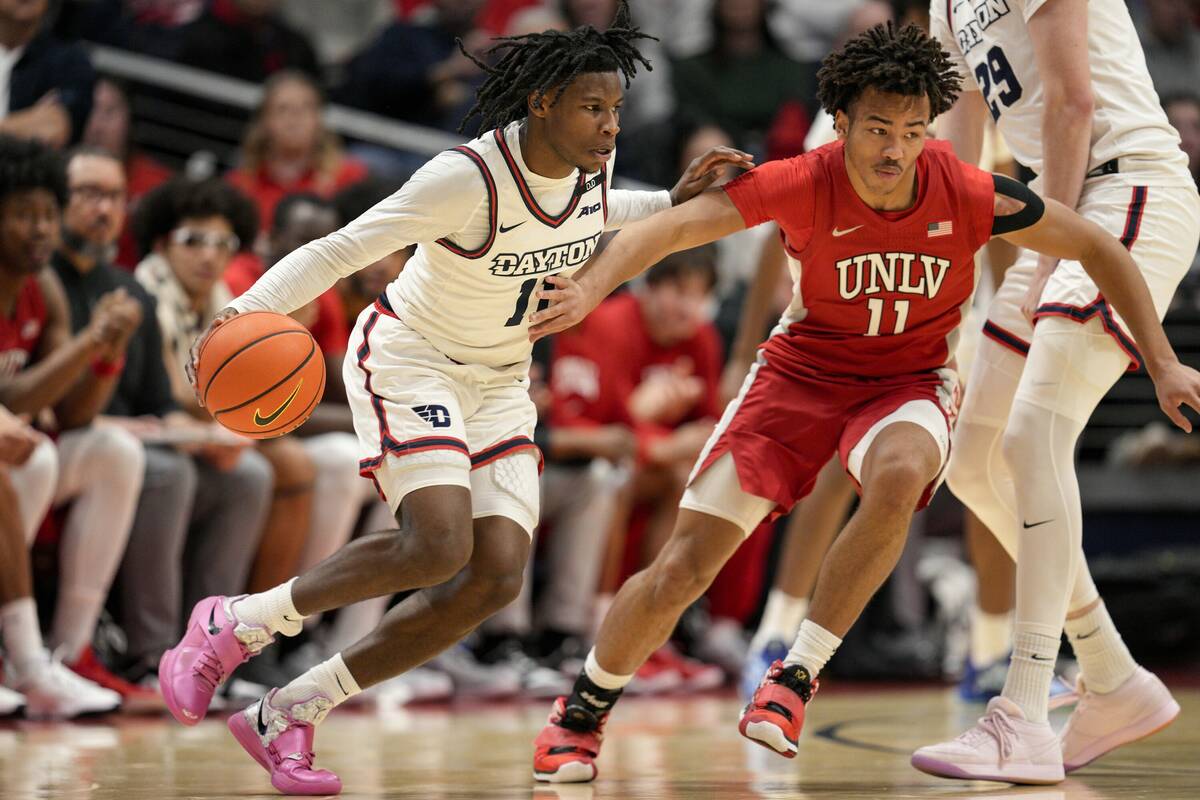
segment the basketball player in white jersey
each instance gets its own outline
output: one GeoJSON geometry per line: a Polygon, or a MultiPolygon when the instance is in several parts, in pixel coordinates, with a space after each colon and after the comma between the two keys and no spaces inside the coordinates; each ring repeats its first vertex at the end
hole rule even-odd
{"type": "MultiPolygon", "coordinates": [[[[920,749],[912,757],[915,767],[941,776],[1035,783],[1053,783],[1116,747],[1168,725],[1180,709],[1159,679],[1136,664],[1109,617],[1083,559],[1080,498],[1073,462],[1076,439],[1103,395],[1139,358],[1125,325],[1076,262],[1056,262],[1026,250],[1008,272],[990,308],[957,428],[947,482],[1018,560],[1013,654],[1005,687],[978,725],[953,741],[920,749]],[[1081,668],[1080,702],[1058,737],[1047,723],[1047,696],[1064,623],[1081,668]]],[[[1032,188],[1073,208],[1121,239],[1144,274],[1160,318],[1190,264],[1200,236],[1200,201],[1177,136],[1160,108],[1132,22],[1122,0],[932,0],[932,29],[967,80],[958,104],[940,120],[940,132],[966,161],[978,155],[983,122],[990,111],[1016,159],[1040,175],[1032,188]]]]}
{"type": "Polygon", "coordinates": [[[390,612],[371,635],[229,719],[232,733],[284,793],[329,794],[342,788],[335,774],[312,768],[313,728],[334,707],[362,689],[415,667],[451,645],[517,596],[539,511],[538,452],[532,440],[537,413],[528,395],[529,317],[542,303],[541,292],[586,262],[602,233],[687,199],[709,186],[725,165],[751,166],[749,155],[723,147],[698,158],[671,192],[626,192],[609,188],[623,86],[644,61],[635,44],[646,36],[632,27],[623,1],[613,26],[603,34],[590,27],[510,38],[499,44],[476,106],[489,132],[428,162],[402,189],[344,228],[285,257],[223,315],[258,310],[286,313],[313,300],[338,279],[416,242],[418,247],[402,274],[356,321],[343,371],[363,456],[360,466],[395,512],[399,529],[360,538],[303,575],[264,593],[240,598],[212,597],[195,606],[183,642],[163,657],[159,677],[168,706],[179,721],[193,725],[205,715],[213,690],[237,664],[258,652],[278,634],[296,635],[304,617],[374,597],[422,587],[390,612]]]}

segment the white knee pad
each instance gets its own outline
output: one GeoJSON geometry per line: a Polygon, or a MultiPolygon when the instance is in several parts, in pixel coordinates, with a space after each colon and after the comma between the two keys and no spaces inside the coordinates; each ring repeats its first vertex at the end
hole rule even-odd
{"type": "Polygon", "coordinates": [[[501,516],[514,520],[532,537],[540,515],[540,494],[537,456],[533,452],[525,450],[504,457],[473,470],[470,475],[473,518],[501,516]]]}
{"type": "Polygon", "coordinates": [[[1102,398],[1128,368],[1130,358],[1103,329],[1098,318],[1082,324],[1062,318],[1046,317],[1038,322],[1023,376],[1017,390],[1017,399],[1063,416],[1085,425],[1102,398]]]}

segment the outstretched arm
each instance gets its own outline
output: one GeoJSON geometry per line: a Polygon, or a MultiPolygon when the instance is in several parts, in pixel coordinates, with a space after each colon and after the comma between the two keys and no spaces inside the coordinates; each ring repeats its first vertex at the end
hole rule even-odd
{"type": "MultiPolygon", "coordinates": [[[[1027,227],[1000,234],[1014,244],[1054,258],[1078,261],[1096,284],[1102,294],[1116,309],[1128,325],[1142,355],[1148,372],[1154,381],[1162,410],[1183,430],[1190,432],[1191,424],[1178,408],[1182,403],[1200,411],[1200,374],[1180,363],[1165,335],[1144,279],[1130,254],[1120,242],[1097,225],[1056,201],[1044,200],[1044,212],[1040,219],[1027,227]]],[[[1020,209],[1024,203],[997,193],[996,213],[998,219],[1020,209]]]]}
{"type": "Polygon", "coordinates": [[[578,271],[573,279],[552,275],[545,280],[558,288],[541,290],[538,296],[551,301],[548,307],[531,315],[530,338],[535,341],[542,337],[574,326],[617,286],[639,274],[669,254],[708,243],[745,228],[744,218],[722,189],[709,189],[690,201],[630,225],[617,234],[601,254],[593,258],[578,271]]]}

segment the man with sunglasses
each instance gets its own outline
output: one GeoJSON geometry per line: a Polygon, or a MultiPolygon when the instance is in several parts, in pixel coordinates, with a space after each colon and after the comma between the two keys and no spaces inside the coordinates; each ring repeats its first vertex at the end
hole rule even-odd
{"type": "Polygon", "coordinates": [[[125,706],[160,704],[153,688],[158,660],[178,633],[183,607],[214,591],[238,591],[245,585],[271,495],[272,470],[262,455],[241,445],[201,444],[221,436],[217,423],[192,420],[175,402],[162,354],[162,336],[153,299],[132,276],[112,264],[126,214],[126,176],[121,160],[104,150],[83,147],[73,152],[67,160],[68,199],[63,213],[62,242],[51,262],[64,286],[73,330],[86,327],[91,311],[106,293],[122,289],[141,309],[141,321],[125,348],[124,366],[111,399],[102,413],[105,423],[126,429],[147,446],[143,487],[115,587],[118,617],[129,643],[118,679],[93,660],[88,677],[122,694],[125,706]]]}

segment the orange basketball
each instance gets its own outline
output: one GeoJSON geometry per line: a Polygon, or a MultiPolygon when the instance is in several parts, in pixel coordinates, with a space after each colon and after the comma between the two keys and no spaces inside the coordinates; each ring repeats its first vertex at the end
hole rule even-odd
{"type": "Polygon", "coordinates": [[[311,414],[322,397],[325,384],[325,366],[321,351],[308,329],[290,317],[272,312],[250,312],[235,316],[214,330],[205,342],[199,354],[196,373],[197,384],[205,406],[218,422],[231,431],[254,438],[265,439],[283,435],[299,427],[311,414]]]}

